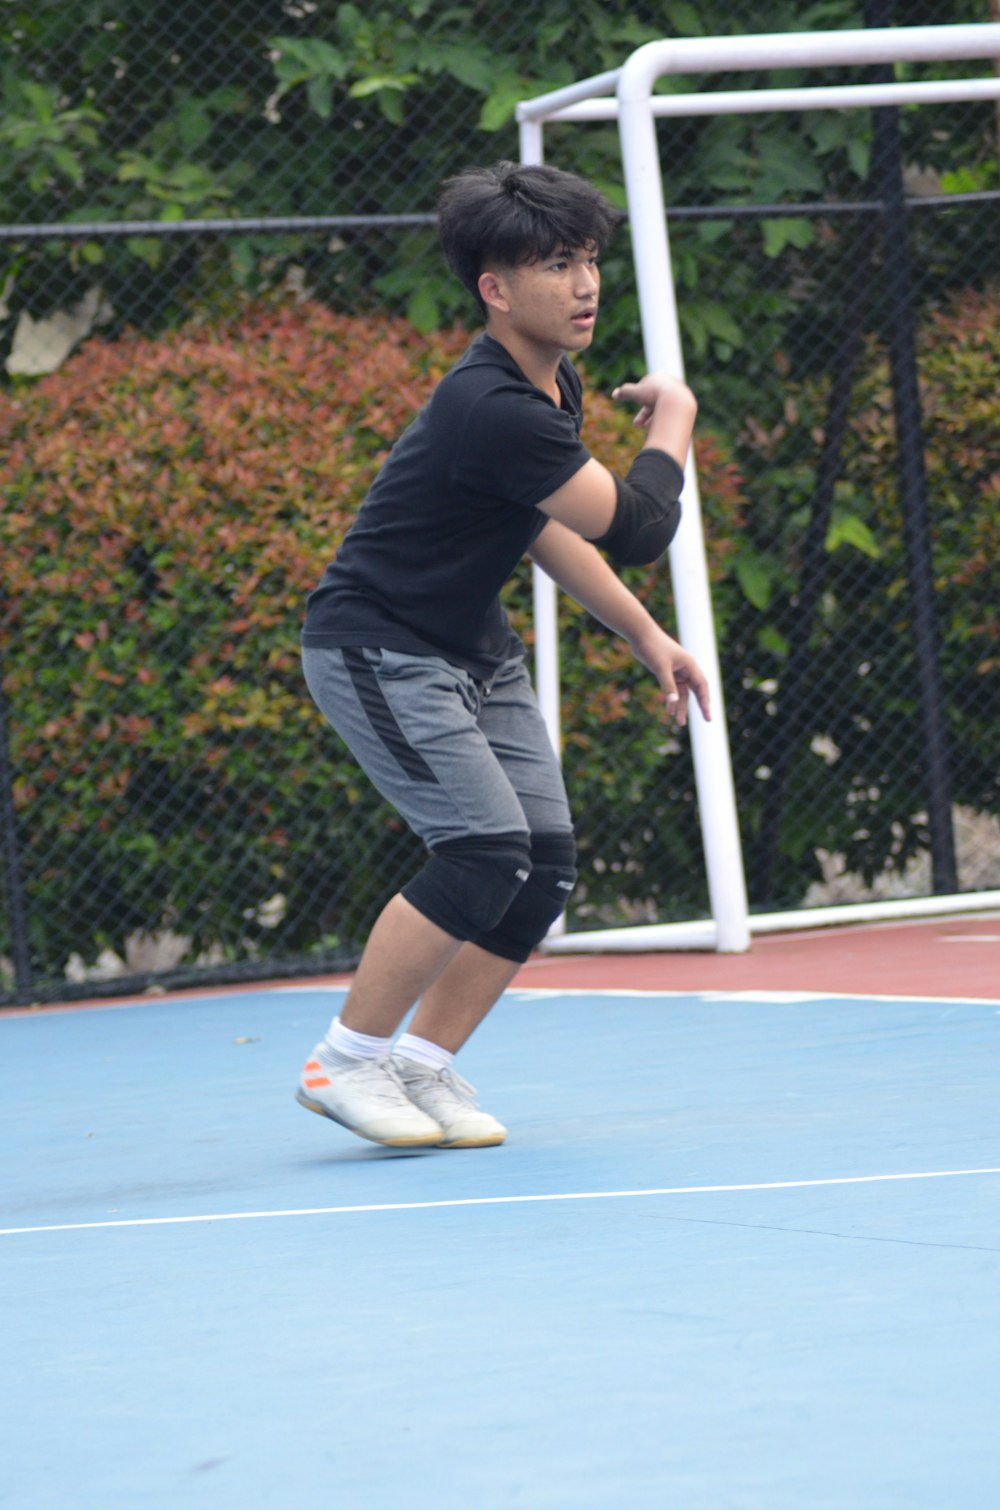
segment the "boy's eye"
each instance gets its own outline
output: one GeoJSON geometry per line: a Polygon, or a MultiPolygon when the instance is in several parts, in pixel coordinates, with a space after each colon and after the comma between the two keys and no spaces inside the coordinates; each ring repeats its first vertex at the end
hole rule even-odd
{"type": "MultiPolygon", "coordinates": [[[[565,270],[573,259],[566,257],[562,257],[552,261],[549,265],[549,269],[555,271],[560,271],[565,270]]],[[[593,268],[597,266],[599,262],[599,257],[596,253],[583,259],[587,266],[593,268]]]]}

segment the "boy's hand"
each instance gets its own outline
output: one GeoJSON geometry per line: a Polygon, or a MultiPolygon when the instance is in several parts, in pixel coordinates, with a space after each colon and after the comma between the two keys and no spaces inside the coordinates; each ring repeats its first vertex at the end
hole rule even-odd
{"type": "Polygon", "coordinates": [[[687,723],[689,699],[692,692],[706,722],[711,720],[710,693],[707,679],[693,655],[685,649],[657,626],[653,634],[629,640],[633,653],[656,677],[666,696],[666,712],[683,728],[687,723]]]}
{"type": "Polygon", "coordinates": [[[689,411],[692,423],[697,409],[697,402],[693,393],[682,380],[665,371],[659,370],[645,375],[635,383],[625,383],[613,390],[612,397],[623,402],[633,402],[641,405],[634,422],[642,428],[648,428],[652,419],[658,403],[663,401],[682,411],[689,411]]]}

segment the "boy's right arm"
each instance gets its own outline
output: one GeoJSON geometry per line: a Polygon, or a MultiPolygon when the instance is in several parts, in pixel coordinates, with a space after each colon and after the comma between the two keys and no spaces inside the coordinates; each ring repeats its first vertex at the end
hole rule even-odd
{"type": "Polygon", "coordinates": [[[709,685],[695,658],[657,624],[645,607],[625,585],[596,549],[557,521],[549,521],[528,551],[534,562],[600,622],[627,640],[637,659],[655,674],[666,696],[666,710],[683,726],[687,720],[689,693],[693,694],[706,720],[711,719],[709,685]]]}
{"type": "MultiPolygon", "coordinates": [[[[683,471],[691,439],[697,407],[695,397],[686,384],[664,372],[653,372],[634,383],[624,384],[614,391],[614,397],[641,405],[635,422],[647,431],[644,451],[663,452],[683,471]]],[[[592,457],[567,483],[539,504],[540,509],[586,539],[600,542],[615,523],[622,489],[611,472],[592,457]]],[[[644,478],[630,475],[625,481],[637,495],[630,500],[634,511],[645,509],[653,520],[657,506],[662,507],[662,500],[650,496],[647,508],[647,485],[644,478]]]]}

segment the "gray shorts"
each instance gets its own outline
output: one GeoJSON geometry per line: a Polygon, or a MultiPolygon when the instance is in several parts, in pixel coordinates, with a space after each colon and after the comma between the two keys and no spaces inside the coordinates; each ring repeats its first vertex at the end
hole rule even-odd
{"type": "Polygon", "coordinates": [[[307,648],[303,650],[304,674],[313,699],[374,785],[430,849],[448,840],[486,835],[572,833],[572,822],[562,776],[522,658],[507,661],[487,684],[440,658],[367,647],[307,648]]]}

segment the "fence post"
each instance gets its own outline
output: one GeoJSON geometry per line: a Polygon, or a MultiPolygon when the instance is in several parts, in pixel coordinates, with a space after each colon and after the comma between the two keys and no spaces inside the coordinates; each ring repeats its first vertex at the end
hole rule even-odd
{"type": "Polygon", "coordinates": [[[34,984],[28,945],[27,920],[19,852],[13,790],[13,771],[9,750],[8,704],[3,685],[3,663],[0,655],[0,840],[3,850],[4,872],[13,959],[18,1000],[29,999],[34,984]]]}
{"type": "MultiPolygon", "coordinates": [[[[903,524],[908,570],[921,722],[926,748],[926,777],[933,887],[935,893],[950,893],[958,890],[957,869],[951,807],[951,787],[940,670],[923,437],[912,301],[912,273],[909,255],[897,108],[881,107],[873,111],[872,185],[883,204],[883,239],[886,305],[903,524]]],[[[865,0],[865,21],[868,28],[891,25],[891,0],[865,0]]],[[[893,78],[891,66],[881,64],[874,72],[880,82],[893,78]]]]}

